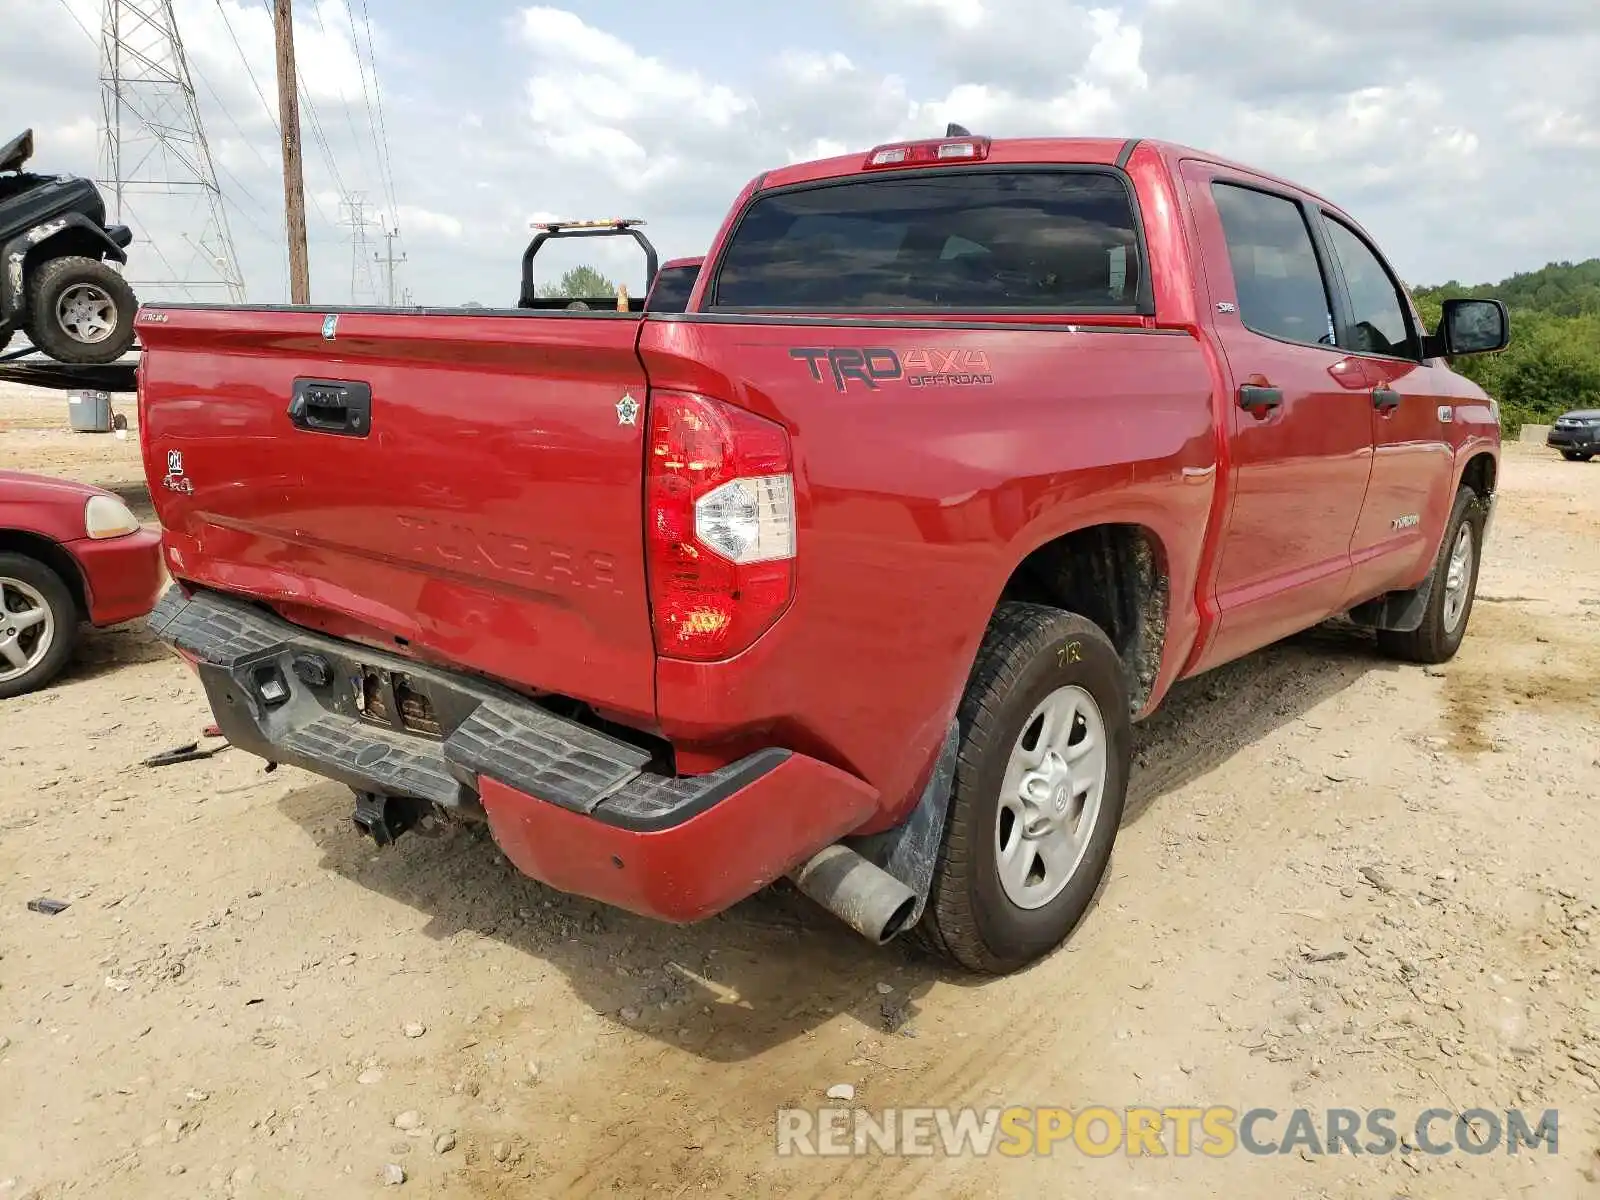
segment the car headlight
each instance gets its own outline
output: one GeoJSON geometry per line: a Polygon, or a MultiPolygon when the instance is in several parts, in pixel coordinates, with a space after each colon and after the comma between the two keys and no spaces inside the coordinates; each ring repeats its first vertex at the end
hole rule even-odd
{"type": "Polygon", "coordinates": [[[114,496],[96,495],[89,498],[85,504],[84,519],[87,536],[93,539],[106,539],[124,536],[138,531],[140,527],[139,521],[125,504],[114,496]]]}

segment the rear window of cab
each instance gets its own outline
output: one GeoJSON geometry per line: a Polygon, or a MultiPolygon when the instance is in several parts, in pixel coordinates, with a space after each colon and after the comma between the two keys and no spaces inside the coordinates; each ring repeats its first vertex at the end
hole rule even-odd
{"type": "Polygon", "coordinates": [[[737,224],[716,274],[711,306],[723,310],[859,311],[916,310],[1137,313],[1143,265],[1140,231],[1129,185],[1119,172],[1088,169],[990,169],[878,175],[757,195],[737,224]]]}

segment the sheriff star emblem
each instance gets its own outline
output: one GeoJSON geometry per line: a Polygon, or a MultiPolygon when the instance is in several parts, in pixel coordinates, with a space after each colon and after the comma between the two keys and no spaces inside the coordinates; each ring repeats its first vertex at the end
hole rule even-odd
{"type": "Polygon", "coordinates": [[[619,424],[625,426],[636,426],[640,407],[636,400],[631,396],[631,392],[625,392],[624,396],[618,401],[616,408],[619,424]]]}

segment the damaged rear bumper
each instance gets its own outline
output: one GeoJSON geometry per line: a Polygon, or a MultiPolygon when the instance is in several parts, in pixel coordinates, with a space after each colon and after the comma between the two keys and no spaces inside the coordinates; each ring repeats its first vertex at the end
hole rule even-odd
{"type": "Polygon", "coordinates": [[[298,766],[377,797],[397,797],[486,816],[496,842],[521,871],[545,883],[648,916],[677,922],[699,919],[731,906],[862,824],[875,809],[878,794],[861,780],[815,759],[776,748],[762,750],[703,776],[675,777],[653,771],[650,752],[572,720],[493,683],[306,631],[243,601],[203,590],[187,597],[173,587],[149,618],[155,634],[191,660],[206,691],[220,731],[235,746],[273,762],[298,766]]]}

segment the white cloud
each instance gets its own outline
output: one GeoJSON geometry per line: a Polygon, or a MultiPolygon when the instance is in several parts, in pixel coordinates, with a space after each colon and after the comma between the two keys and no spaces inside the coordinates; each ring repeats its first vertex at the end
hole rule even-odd
{"type": "Polygon", "coordinates": [[[891,11],[898,10],[904,13],[927,13],[933,15],[954,30],[966,31],[978,29],[990,15],[981,0],[891,0],[885,7],[891,11]]]}
{"type": "MultiPolygon", "coordinates": [[[[1591,199],[1600,185],[1600,26],[1590,0],[1349,0],[1335,11],[1320,0],[843,0],[815,0],[807,46],[767,37],[760,58],[715,29],[647,40],[585,16],[588,6],[533,5],[470,38],[470,55],[429,29],[476,18],[471,9],[372,7],[394,165],[396,206],[378,169],[356,47],[363,44],[339,0],[322,0],[297,12],[299,59],[321,127],[305,122],[307,188],[312,194],[313,295],[338,303],[351,273],[330,156],[345,188],[365,190],[374,215],[395,208],[410,259],[402,273],[424,300],[506,302],[513,296],[530,208],[548,217],[644,216],[664,256],[702,252],[741,185],[769,167],[939,133],[950,120],[994,136],[1068,134],[1163,137],[1219,152],[1302,182],[1350,208],[1412,279],[1483,278],[1595,252],[1591,199]]],[[[177,0],[242,258],[256,296],[276,300],[282,291],[281,204],[269,23],[257,0],[177,0]]],[[[94,46],[62,16],[59,0],[9,0],[7,42],[0,46],[0,113],[38,113],[41,167],[93,171],[99,106],[94,46]]],[[[552,249],[549,270],[565,269],[580,253],[638,284],[638,250],[614,238],[552,249]]],[[[91,29],[99,26],[96,0],[69,0],[91,29]]],[[[182,217],[150,234],[181,247],[182,217]]],[[[762,10],[750,7],[745,23],[759,29],[762,10]]]]}
{"type": "Polygon", "coordinates": [[[414,237],[431,238],[441,238],[452,241],[461,239],[465,231],[464,223],[456,216],[402,203],[398,208],[398,228],[414,237]]]}

